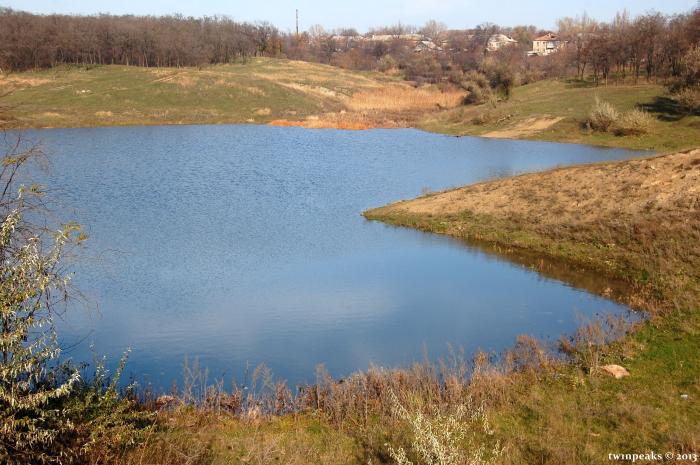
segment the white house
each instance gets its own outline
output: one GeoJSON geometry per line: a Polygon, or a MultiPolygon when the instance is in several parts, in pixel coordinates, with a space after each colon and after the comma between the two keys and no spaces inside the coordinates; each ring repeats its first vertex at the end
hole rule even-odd
{"type": "Polygon", "coordinates": [[[533,42],[533,51],[529,54],[534,55],[545,56],[555,52],[561,48],[562,42],[556,34],[550,32],[542,36],[535,38],[533,42]]]}
{"type": "Polygon", "coordinates": [[[488,39],[487,46],[487,50],[492,52],[500,49],[517,43],[517,41],[503,34],[494,34],[488,39]]]}

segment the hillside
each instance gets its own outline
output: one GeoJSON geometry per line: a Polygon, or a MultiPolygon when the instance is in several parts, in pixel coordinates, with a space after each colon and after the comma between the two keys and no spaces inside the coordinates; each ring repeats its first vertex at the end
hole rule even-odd
{"type": "Polygon", "coordinates": [[[461,93],[443,93],[434,88],[416,89],[392,77],[376,73],[351,72],[329,66],[297,61],[258,58],[239,64],[219,65],[202,68],[155,68],[108,66],[60,68],[42,71],[0,75],[0,93],[12,92],[1,100],[6,109],[5,125],[12,127],[75,127],[121,125],[176,124],[256,123],[302,121],[304,125],[365,127],[376,126],[403,126],[426,108],[457,106],[461,93]],[[324,125],[324,119],[333,121],[324,125]]]}
{"type": "Polygon", "coordinates": [[[426,130],[454,135],[473,135],[491,137],[540,140],[653,150],[667,152],[700,146],[700,115],[685,115],[678,107],[662,85],[645,83],[601,86],[595,86],[589,83],[546,80],[514,88],[511,100],[493,105],[489,104],[461,107],[430,116],[421,122],[420,127],[426,130]],[[649,133],[637,136],[619,136],[609,133],[592,132],[584,127],[584,122],[597,97],[612,104],[620,111],[626,111],[636,108],[644,109],[654,117],[655,121],[649,133]]]}
{"type": "Polygon", "coordinates": [[[455,88],[432,86],[413,87],[398,76],[372,72],[357,72],[313,63],[277,59],[257,58],[243,63],[195,68],[151,68],[116,66],[76,67],[0,75],[0,95],[10,92],[0,102],[5,109],[2,124],[6,127],[81,127],[123,125],[248,123],[355,129],[381,127],[414,127],[445,134],[568,142],[669,152],[700,146],[700,116],[683,114],[661,85],[652,84],[595,86],[579,82],[543,81],[515,88],[509,101],[472,106],[461,106],[464,91],[455,88]],[[654,123],[647,134],[623,137],[587,130],[583,124],[596,98],[612,103],[620,112],[642,107],[654,117],[654,123]]]}

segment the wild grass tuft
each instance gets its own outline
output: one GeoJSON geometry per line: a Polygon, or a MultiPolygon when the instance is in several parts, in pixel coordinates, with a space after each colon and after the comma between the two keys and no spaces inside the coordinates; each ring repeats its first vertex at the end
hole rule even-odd
{"type": "Polygon", "coordinates": [[[640,135],[649,133],[653,127],[655,122],[655,118],[645,111],[640,109],[635,109],[622,113],[614,126],[613,132],[618,136],[640,135]]]}

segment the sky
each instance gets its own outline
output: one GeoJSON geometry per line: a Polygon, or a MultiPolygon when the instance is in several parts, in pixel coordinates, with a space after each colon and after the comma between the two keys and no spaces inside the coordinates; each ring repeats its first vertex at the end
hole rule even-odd
{"type": "Polygon", "coordinates": [[[487,22],[508,26],[523,24],[532,24],[544,29],[553,29],[557,19],[564,16],[578,16],[585,12],[593,18],[606,21],[612,18],[617,11],[628,10],[632,16],[653,10],[669,14],[687,12],[699,4],[698,0],[553,0],[501,1],[475,0],[347,0],[341,1],[319,0],[195,0],[0,0],[0,6],[37,13],[61,13],[84,14],[108,13],[117,14],[145,14],[156,15],[180,13],[186,16],[227,15],[238,21],[268,21],[284,31],[294,30],[295,9],[299,9],[301,31],[320,23],[327,30],[344,27],[353,27],[362,33],[373,27],[400,23],[420,26],[431,18],[445,23],[451,28],[469,28],[487,22]]]}

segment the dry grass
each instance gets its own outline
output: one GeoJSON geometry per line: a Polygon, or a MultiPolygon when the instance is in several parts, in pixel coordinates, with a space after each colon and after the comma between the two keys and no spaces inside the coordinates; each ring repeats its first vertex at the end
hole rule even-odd
{"type": "Polygon", "coordinates": [[[385,212],[398,211],[410,214],[451,215],[467,211],[477,214],[496,214],[500,216],[522,216],[530,218],[532,223],[553,225],[558,224],[578,224],[596,221],[604,214],[631,216],[639,216],[651,211],[675,212],[679,214],[697,213],[700,190],[700,149],[686,152],[627,161],[576,166],[556,169],[541,173],[526,174],[501,180],[484,182],[392,205],[385,212]]]}
{"type": "Polygon", "coordinates": [[[269,124],[273,126],[288,127],[302,127],[310,129],[330,129],[355,130],[365,130],[380,127],[395,127],[379,123],[375,120],[359,114],[349,113],[331,113],[324,114],[320,117],[314,117],[303,120],[272,120],[269,124]]]}
{"type": "Polygon", "coordinates": [[[388,113],[380,111],[358,112],[349,112],[344,110],[339,112],[330,112],[319,115],[311,116],[304,120],[274,120],[268,124],[275,126],[290,127],[303,127],[311,129],[327,129],[329,128],[347,130],[365,130],[375,128],[387,128],[408,127],[414,119],[414,114],[410,113],[388,113]]]}
{"type": "Polygon", "coordinates": [[[460,103],[464,96],[464,92],[457,90],[442,91],[434,87],[424,87],[416,88],[405,85],[394,85],[381,88],[357,92],[347,101],[346,106],[353,111],[383,110],[390,111],[432,111],[457,107],[460,103]]]}
{"type": "MultiPolygon", "coordinates": [[[[407,85],[391,85],[386,87],[374,88],[357,92],[350,97],[342,97],[342,101],[347,110],[328,112],[310,116],[303,120],[276,119],[268,123],[275,126],[296,126],[308,128],[331,128],[349,130],[362,130],[374,128],[386,128],[407,127],[413,125],[428,112],[457,106],[462,96],[462,92],[456,90],[442,91],[434,87],[425,87],[417,89],[407,85]]],[[[323,88],[309,88],[295,84],[287,84],[287,87],[293,88],[303,91],[319,92],[324,93],[323,88]]]]}
{"type": "Polygon", "coordinates": [[[14,88],[33,87],[45,85],[51,83],[51,80],[47,78],[43,78],[27,76],[20,74],[12,74],[6,75],[0,73],[0,89],[14,88]]]}
{"type": "Polygon", "coordinates": [[[655,118],[645,111],[638,109],[634,109],[627,112],[622,113],[617,123],[614,128],[614,133],[618,136],[637,136],[645,134],[651,131],[655,124],[655,118]]]}

